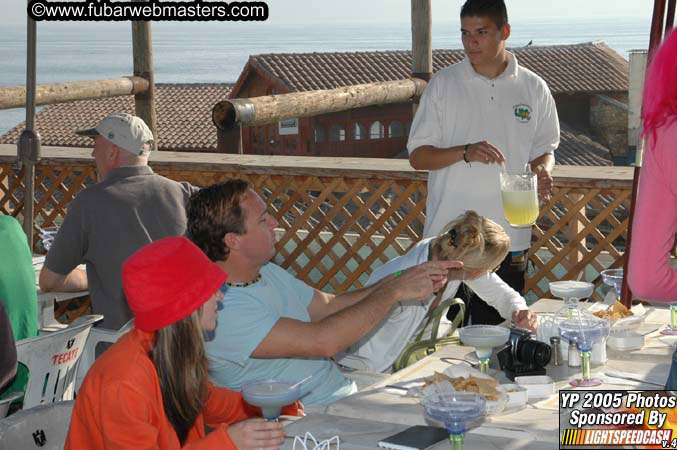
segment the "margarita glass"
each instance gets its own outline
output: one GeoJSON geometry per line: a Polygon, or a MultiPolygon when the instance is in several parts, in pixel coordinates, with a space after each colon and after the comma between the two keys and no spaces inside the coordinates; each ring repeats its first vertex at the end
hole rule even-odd
{"type": "Polygon", "coordinates": [[[564,304],[567,309],[567,319],[572,320],[574,317],[573,311],[578,307],[578,300],[582,298],[587,298],[591,296],[594,290],[594,284],[586,282],[569,280],[562,281],[549,282],[549,289],[553,296],[564,299],[564,304]]]}
{"type": "Polygon", "coordinates": [[[677,302],[670,303],[670,308],[671,322],[669,326],[661,331],[661,334],[666,335],[677,335],[677,302]]]}
{"type": "Polygon", "coordinates": [[[561,337],[570,342],[575,342],[577,347],[581,354],[582,378],[576,378],[569,383],[576,387],[586,387],[597,386],[602,384],[601,380],[590,377],[590,365],[591,353],[594,343],[598,341],[603,340],[609,336],[610,328],[609,321],[597,318],[586,312],[577,309],[573,311],[574,317],[573,319],[563,321],[559,323],[560,333],[561,337]]]}
{"type": "Polygon", "coordinates": [[[264,419],[271,421],[276,421],[280,415],[282,407],[291,404],[301,397],[299,386],[291,383],[273,380],[265,380],[250,383],[243,386],[242,393],[244,400],[248,403],[262,408],[264,419]]]}
{"type": "Polygon", "coordinates": [[[621,268],[619,269],[608,269],[601,272],[602,279],[605,284],[611,287],[615,290],[616,300],[620,301],[621,296],[621,292],[623,280],[623,269],[621,268]]]}
{"type": "Polygon", "coordinates": [[[465,327],[459,329],[459,336],[464,345],[470,346],[475,348],[475,352],[480,362],[480,371],[487,375],[489,363],[493,348],[500,346],[506,343],[510,336],[510,330],[503,327],[491,325],[474,325],[465,327]]]}
{"type": "Polygon", "coordinates": [[[428,416],[435,420],[443,422],[445,427],[450,434],[450,441],[452,450],[461,450],[463,446],[464,433],[477,424],[477,419],[485,415],[486,411],[486,401],[480,394],[472,392],[447,392],[445,393],[433,394],[424,398],[422,403],[428,416]]]}

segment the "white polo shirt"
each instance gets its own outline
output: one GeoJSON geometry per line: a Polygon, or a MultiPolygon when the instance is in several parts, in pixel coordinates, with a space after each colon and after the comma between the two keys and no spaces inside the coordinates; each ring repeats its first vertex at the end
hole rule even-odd
{"type": "MultiPolygon", "coordinates": [[[[426,145],[443,148],[484,141],[490,142],[502,151],[506,158],[506,168],[509,172],[521,170],[529,162],[546,153],[553,153],[559,144],[559,123],[555,102],[544,80],[529,70],[519,66],[515,57],[508,51],[508,65],[501,75],[492,80],[477,74],[467,58],[438,72],[432,79],[423,93],[419,107],[413,121],[407,146],[410,154],[418,147],[426,145]]],[[[531,228],[512,228],[504,218],[499,179],[500,165],[473,162],[471,166],[462,161],[445,168],[429,172],[424,237],[435,236],[452,220],[467,210],[474,210],[502,225],[510,237],[512,251],[528,249],[530,245],[531,228]]]]}

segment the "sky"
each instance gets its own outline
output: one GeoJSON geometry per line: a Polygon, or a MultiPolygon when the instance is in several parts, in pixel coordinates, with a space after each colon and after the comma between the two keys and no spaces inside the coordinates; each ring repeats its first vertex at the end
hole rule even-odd
{"type": "MultiPolygon", "coordinates": [[[[393,23],[410,21],[411,0],[268,0],[270,23],[295,25],[317,23],[369,23],[378,22],[393,23]]],[[[649,0],[506,0],[509,16],[514,21],[524,18],[568,18],[617,16],[632,16],[651,17],[653,2],[649,0]]],[[[27,0],[1,0],[4,6],[0,24],[20,24],[25,23],[27,0]]],[[[432,0],[433,22],[444,22],[457,17],[464,0],[432,0]]]]}

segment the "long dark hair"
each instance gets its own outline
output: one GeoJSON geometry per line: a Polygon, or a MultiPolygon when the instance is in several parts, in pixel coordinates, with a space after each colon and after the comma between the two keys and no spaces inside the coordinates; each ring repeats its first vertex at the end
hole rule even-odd
{"type": "Polygon", "coordinates": [[[157,371],[162,395],[165,414],[173,426],[183,447],[189,431],[203,408],[207,395],[208,371],[207,361],[199,318],[202,310],[202,306],[190,315],[173,324],[158,330],[156,334],[155,343],[149,355],[157,371]]]}

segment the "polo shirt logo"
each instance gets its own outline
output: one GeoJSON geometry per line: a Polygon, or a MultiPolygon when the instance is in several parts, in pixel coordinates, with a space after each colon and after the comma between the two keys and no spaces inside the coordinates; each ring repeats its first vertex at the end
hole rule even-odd
{"type": "Polygon", "coordinates": [[[529,105],[523,104],[520,104],[513,106],[514,114],[518,121],[524,123],[529,122],[531,118],[531,109],[529,105]]]}

